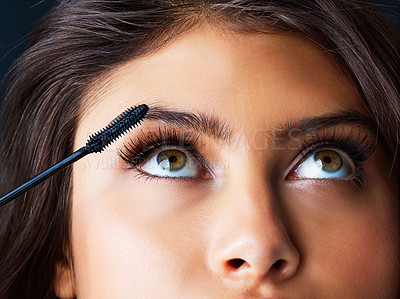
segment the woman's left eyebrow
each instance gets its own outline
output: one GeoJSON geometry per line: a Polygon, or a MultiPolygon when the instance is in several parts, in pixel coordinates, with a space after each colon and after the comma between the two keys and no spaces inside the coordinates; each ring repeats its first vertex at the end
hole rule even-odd
{"type": "Polygon", "coordinates": [[[310,133],[317,132],[340,125],[344,126],[346,125],[355,128],[361,129],[366,131],[376,137],[378,128],[375,121],[371,118],[360,112],[355,110],[337,110],[325,114],[307,117],[297,120],[290,120],[280,125],[280,127],[272,130],[272,135],[277,138],[283,138],[290,134],[294,133],[298,135],[304,136],[310,133]]]}

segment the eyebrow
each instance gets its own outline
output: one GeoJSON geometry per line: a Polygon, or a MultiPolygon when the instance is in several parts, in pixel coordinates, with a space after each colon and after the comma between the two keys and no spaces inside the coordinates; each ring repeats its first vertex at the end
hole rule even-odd
{"type": "Polygon", "coordinates": [[[201,112],[195,113],[187,111],[179,111],[171,110],[161,105],[153,105],[149,104],[149,110],[146,115],[145,119],[164,122],[163,123],[191,129],[200,133],[206,134],[214,138],[227,142],[229,142],[234,133],[232,128],[227,123],[227,122],[220,119],[214,114],[210,114],[201,112]]]}
{"type": "Polygon", "coordinates": [[[283,137],[288,134],[292,130],[296,130],[301,135],[305,135],[311,132],[316,132],[340,125],[347,125],[368,131],[372,135],[376,136],[378,127],[375,121],[371,118],[356,110],[339,110],[313,117],[306,117],[299,120],[289,120],[279,127],[272,130],[277,137],[283,137]]]}
{"type": "MultiPolygon", "coordinates": [[[[216,115],[202,112],[196,112],[172,110],[162,105],[156,104],[150,104],[148,112],[145,119],[162,122],[168,125],[173,125],[193,130],[210,136],[228,143],[234,134],[234,129],[229,125],[227,121],[219,119],[216,115]]],[[[276,138],[281,138],[286,136],[292,129],[301,135],[305,135],[310,132],[314,131],[316,132],[339,125],[348,125],[357,127],[366,130],[373,135],[377,135],[377,125],[371,118],[356,110],[347,110],[343,109],[320,115],[307,117],[298,120],[294,119],[290,119],[276,127],[267,131],[276,138]]]]}

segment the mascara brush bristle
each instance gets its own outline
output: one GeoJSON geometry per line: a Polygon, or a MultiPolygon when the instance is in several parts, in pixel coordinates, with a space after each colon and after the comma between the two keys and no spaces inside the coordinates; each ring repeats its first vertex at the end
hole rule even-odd
{"type": "Polygon", "coordinates": [[[112,121],[102,130],[90,136],[86,144],[85,148],[88,153],[101,152],[109,145],[119,137],[127,131],[139,124],[142,119],[149,109],[147,105],[143,104],[133,108],[131,107],[122,113],[112,121]]]}

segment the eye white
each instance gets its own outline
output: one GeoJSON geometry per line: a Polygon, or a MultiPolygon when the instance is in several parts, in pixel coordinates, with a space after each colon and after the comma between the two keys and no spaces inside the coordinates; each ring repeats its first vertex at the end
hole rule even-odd
{"type": "Polygon", "coordinates": [[[189,155],[178,149],[168,148],[157,152],[140,167],[142,171],[144,171],[152,175],[162,177],[197,177],[199,173],[200,169],[198,165],[189,155]],[[178,151],[182,153],[186,156],[186,161],[184,165],[181,169],[177,170],[170,170],[170,163],[168,159],[164,159],[159,163],[157,158],[159,154],[167,150],[174,150],[178,151]]]}
{"type": "Polygon", "coordinates": [[[352,169],[351,165],[353,164],[347,154],[345,154],[338,150],[333,150],[329,149],[329,150],[337,153],[342,159],[343,163],[341,167],[337,171],[331,172],[324,170],[323,166],[321,161],[315,159],[315,155],[320,152],[325,150],[323,149],[314,153],[307,158],[299,165],[295,171],[299,178],[319,179],[323,179],[340,178],[345,177],[352,173],[352,169]]]}

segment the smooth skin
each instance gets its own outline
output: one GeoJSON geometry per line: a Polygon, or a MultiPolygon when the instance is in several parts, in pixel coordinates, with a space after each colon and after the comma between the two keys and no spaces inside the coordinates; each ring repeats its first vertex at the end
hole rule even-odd
{"type": "Polygon", "coordinates": [[[267,132],[290,120],[321,115],[343,109],[351,109],[365,113],[365,107],[352,81],[320,48],[302,36],[293,34],[271,34],[245,35],[202,26],[180,36],[156,53],[127,63],[94,84],[86,99],[89,108],[83,112],[76,134],[75,150],[85,144],[88,135],[96,131],[128,107],[144,103],[158,103],[173,110],[210,113],[224,121],[232,128],[233,137],[225,142],[202,133],[199,139],[201,155],[210,162],[213,173],[193,181],[174,178],[147,179],[136,175],[117,154],[117,149],[143,131],[158,130],[156,121],[148,121],[113,144],[105,152],[84,157],[73,165],[72,223],[73,273],[58,266],[60,277],[54,284],[59,298],[241,298],[395,298],[399,291],[398,189],[394,179],[388,180],[388,162],[380,148],[365,163],[374,166],[364,169],[365,184],[357,188],[345,180],[293,179],[286,176],[299,154],[299,148],[276,146],[267,132]],[[231,259],[241,259],[244,263],[235,267],[231,259]]]}

